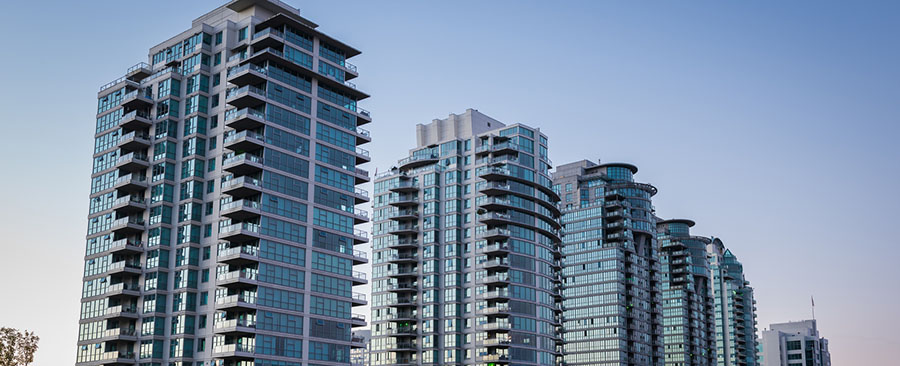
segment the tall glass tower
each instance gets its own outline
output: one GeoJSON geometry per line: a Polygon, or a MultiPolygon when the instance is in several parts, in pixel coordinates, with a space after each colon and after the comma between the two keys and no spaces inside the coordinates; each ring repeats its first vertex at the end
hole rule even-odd
{"type": "Polygon", "coordinates": [[[537,129],[518,124],[508,126],[470,108],[463,114],[417,126],[417,146],[392,169],[376,176],[374,202],[372,333],[370,360],[372,365],[507,365],[554,365],[561,350],[559,332],[560,294],[559,289],[560,243],[558,197],[551,189],[547,137],[537,129]]]}
{"type": "Polygon", "coordinates": [[[715,335],[715,318],[710,276],[710,265],[707,256],[707,245],[711,243],[711,238],[690,235],[690,227],[695,226],[693,221],[684,219],[658,220],[657,232],[661,255],[663,323],[666,366],[703,366],[716,364],[715,335]]]}
{"type": "Polygon", "coordinates": [[[652,185],[633,181],[637,166],[619,163],[596,164],[585,160],[559,166],[553,176],[554,188],[562,198],[563,221],[565,232],[563,251],[564,358],[566,365],[661,365],[663,356],[661,325],[660,267],[656,241],[656,224],[651,198],[658,191],[652,185]]]}
{"type": "Polygon", "coordinates": [[[368,221],[368,214],[355,206],[370,201],[366,193],[355,186],[369,181],[368,173],[356,166],[369,161],[368,152],[358,146],[372,141],[361,125],[371,122],[369,113],[357,107],[357,102],[368,97],[349,81],[357,76],[356,67],[345,61],[360,51],[319,31],[316,24],[302,17],[298,10],[276,0],[235,0],[194,20],[190,28],[150,49],[148,63],[138,63],[122,77],[102,87],[99,93],[84,275],[76,364],[81,365],[149,365],[285,366],[350,364],[350,348],[365,347],[350,329],[365,325],[365,316],[352,314],[352,308],[367,304],[364,295],[353,292],[353,286],[367,283],[366,275],[352,269],[368,259],[353,246],[368,242],[368,237],[354,226],[368,221]]]}
{"type": "Polygon", "coordinates": [[[753,289],[745,278],[742,265],[730,249],[726,248],[720,239],[714,238],[707,248],[712,276],[712,289],[715,309],[717,366],[757,366],[757,331],[756,302],[753,296],[753,289]]]}

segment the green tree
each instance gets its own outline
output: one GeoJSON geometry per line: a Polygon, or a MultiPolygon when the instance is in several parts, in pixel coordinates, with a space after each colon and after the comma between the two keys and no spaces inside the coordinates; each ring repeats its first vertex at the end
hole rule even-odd
{"type": "Polygon", "coordinates": [[[20,331],[16,329],[4,327],[0,329],[0,366],[26,366],[32,363],[34,354],[38,348],[39,337],[32,332],[24,331],[20,331]]]}

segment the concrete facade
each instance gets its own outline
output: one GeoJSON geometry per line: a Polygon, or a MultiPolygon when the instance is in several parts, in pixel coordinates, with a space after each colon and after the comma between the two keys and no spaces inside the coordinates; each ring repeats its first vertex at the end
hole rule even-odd
{"type": "Polygon", "coordinates": [[[526,365],[555,364],[561,351],[559,274],[560,244],[558,197],[551,189],[546,137],[537,129],[518,124],[506,125],[470,108],[465,113],[417,126],[417,146],[392,169],[376,176],[373,219],[373,275],[371,365],[526,365]]]}
{"type": "Polygon", "coordinates": [[[816,320],[802,320],[804,321],[773,324],[768,329],[763,331],[761,341],[762,352],[759,364],[763,366],[831,366],[830,353],[828,347],[828,340],[820,336],[817,326],[816,320]]]}
{"type": "Polygon", "coordinates": [[[354,286],[367,283],[366,275],[352,268],[368,261],[366,254],[353,246],[368,243],[367,234],[354,226],[368,221],[368,213],[354,206],[370,201],[368,193],[355,186],[369,181],[368,172],[356,166],[369,161],[368,152],[357,146],[370,142],[369,132],[359,126],[371,122],[370,114],[356,105],[368,96],[348,81],[358,75],[355,66],[345,61],[360,52],[320,31],[296,9],[276,0],[234,0],[194,20],[189,29],[150,49],[148,62],[135,65],[122,77],[102,87],[98,95],[98,110],[77,357],[77,365],[207,365],[230,366],[261,365],[298,366],[320,361],[329,365],[350,364],[350,349],[365,346],[351,329],[366,325],[365,316],[352,313],[353,308],[367,304],[365,295],[353,291],[354,286]]]}
{"type": "Polygon", "coordinates": [[[653,186],[633,181],[637,168],[629,164],[598,164],[585,160],[559,166],[553,175],[554,188],[562,198],[562,221],[566,233],[563,249],[564,360],[566,365],[661,365],[663,360],[659,253],[656,243],[656,224],[651,198],[657,191],[653,186]]]}

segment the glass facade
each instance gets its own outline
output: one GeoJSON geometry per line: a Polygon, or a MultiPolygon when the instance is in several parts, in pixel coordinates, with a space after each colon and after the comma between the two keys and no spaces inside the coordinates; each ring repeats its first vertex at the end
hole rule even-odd
{"type": "Polygon", "coordinates": [[[369,201],[367,192],[355,186],[369,181],[368,172],[356,166],[370,161],[359,145],[372,141],[361,126],[372,120],[355,105],[368,96],[342,81],[356,76],[355,68],[335,81],[334,54],[349,58],[359,52],[322,34],[295,10],[267,0],[263,7],[255,2],[231,3],[202,18],[182,39],[172,39],[151,50],[150,64],[141,63],[129,69],[124,77],[100,88],[77,359],[78,365],[125,364],[185,366],[305,365],[309,359],[331,365],[350,364],[350,349],[366,347],[352,329],[365,325],[365,316],[353,313],[354,308],[368,304],[365,296],[353,288],[367,283],[366,275],[353,267],[368,262],[366,254],[353,246],[368,243],[367,234],[355,227],[368,221],[368,213],[355,206],[369,201]],[[284,32],[287,27],[295,40],[309,40],[287,59],[284,32]],[[328,54],[329,72],[325,75],[311,72],[322,60],[328,54]],[[321,199],[308,193],[328,190],[321,199]],[[303,31],[288,25],[304,24],[303,31]]]}
{"type": "Polygon", "coordinates": [[[717,366],[757,366],[757,335],[756,302],[753,296],[753,289],[744,277],[743,266],[729,248],[725,248],[721,240],[716,238],[707,247],[710,264],[715,316],[717,366]]]}
{"type": "MultiPolygon", "coordinates": [[[[548,173],[550,160],[534,151],[546,151],[546,138],[537,130],[521,125],[505,127],[495,120],[490,132],[456,136],[417,148],[394,169],[376,177],[374,200],[372,335],[369,360],[372,365],[439,365],[478,364],[555,365],[562,349],[560,336],[560,234],[558,196],[552,191],[548,173]]],[[[468,110],[458,122],[479,126],[475,120],[488,117],[468,110]]],[[[425,128],[437,128],[452,121],[442,120],[425,128]]]]}

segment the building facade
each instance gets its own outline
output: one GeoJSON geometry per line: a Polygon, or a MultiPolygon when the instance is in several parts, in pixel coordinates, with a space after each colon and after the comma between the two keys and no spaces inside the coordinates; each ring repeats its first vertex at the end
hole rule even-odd
{"type": "Polygon", "coordinates": [[[559,166],[553,176],[554,188],[562,198],[563,220],[565,233],[563,251],[564,358],[566,365],[662,365],[663,355],[659,255],[656,243],[656,224],[651,198],[658,191],[651,185],[633,181],[638,168],[629,164],[596,164],[585,160],[559,166]]]}
{"type": "Polygon", "coordinates": [[[210,366],[350,364],[350,349],[364,346],[350,329],[365,325],[365,316],[352,314],[352,308],[367,304],[364,295],[353,292],[353,286],[367,283],[366,276],[352,268],[369,260],[353,246],[369,242],[366,233],[354,227],[369,220],[367,213],[354,207],[370,199],[357,185],[369,181],[368,173],[356,166],[369,161],[368,153],[358,146],[372,141],[361,125],[371,122],[368,112],[357,107],[357,102],[368,97],[347,81],[357,76],[356,68],[345,60],[360,52],[320,31],[296,9],[276,0],[235,0],[194,20],[190,28],[150,49],[148,62],[135,65],[122,77],[100,88],[98,107],[77,357],[77,365],[210,366]]]}
{"type": "Polygon", "coordinates": [[[815,319],[794,322],[771,324],[768,330],[763,331],[760,343],[762,347],[762,354],[759,364],[763,366],[831,366],[831,362],[827,339],[820,336],[815,319]]]}
{"type": "Polygon", "coordinates": [[[715,365],[717,361],[715,346],[715,319],[710,266],[707,256],[707,245],[711,243],[711,238],[690,235],[690,227],[694,226],[694,221],[682,219],[658,220],[657,233],[661,261],[662,283],[661,288],[662,296],[663,331],[665,359],[665,366],[696,366],[715,365]]]}
{"type": "Polygon", "coordinates": [[[351,349],[351,366],[369,366],[369,346],[371,338],[371,330],[361,330],[354,332],[354,335],[360,338],[362,342],[366,346],[363,348],[355,348],[351,349]]]}
{"type": "Polygon", "coordinates": [[[716,336],[716,347],[717,365],[722,366],[757,366],[757,333],[756,302],[753,295],[753,289],[745,278],[742,265],[731,251],[725,247],[720,239],[715,238],[706,246],[710,263],[715,316],[716,336]]]}
{"type": "Polygon", "coordinates": [[[546,136],[537,129],[518,124],[508,126],[470,108],[465,113],[417,126],[417,146],[398,165],[374,178],[372,335],[370,361],[371,365],[504,365],[554,365],[561,350],[559,334],[560,298],[559,286],[560,244],[558,197],[551,189],[546,136]]]}

